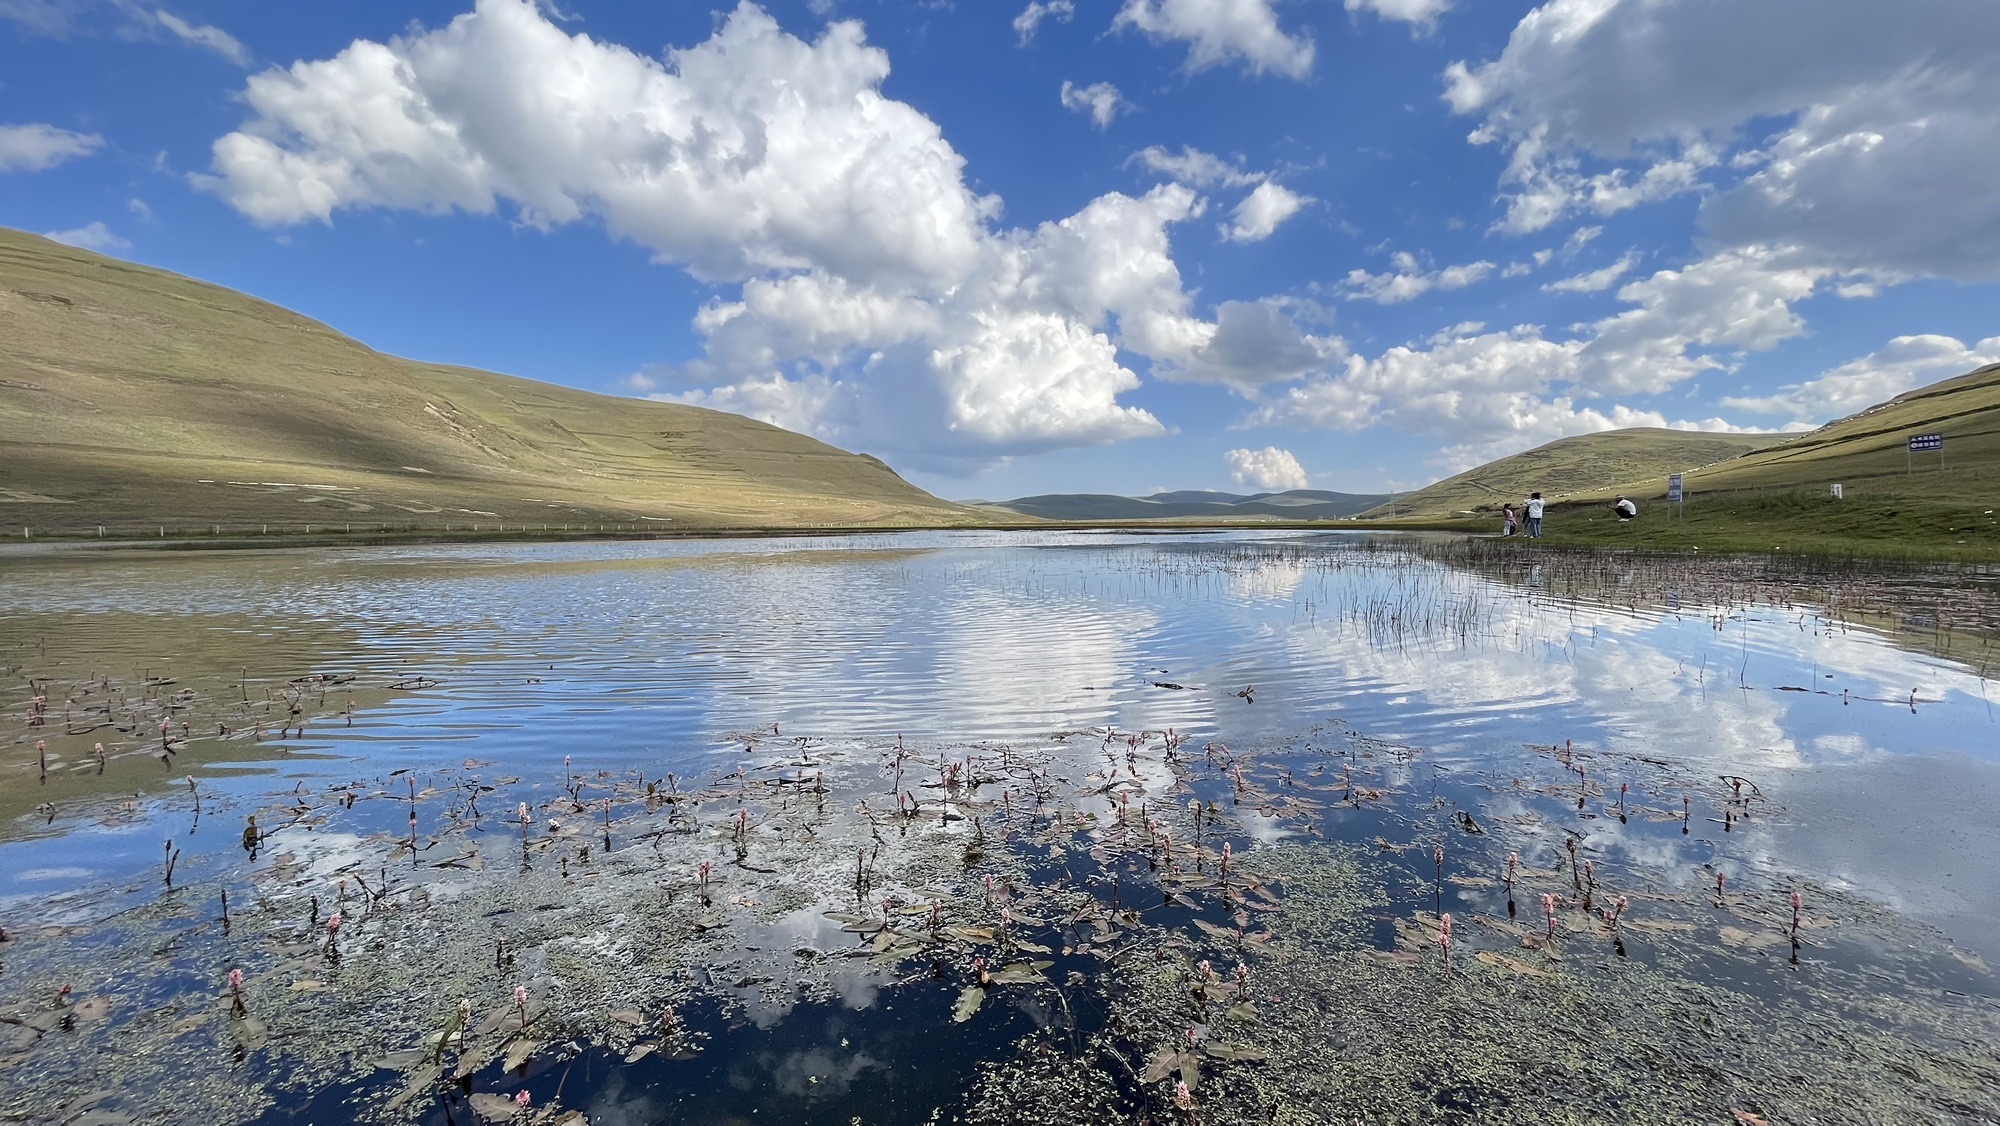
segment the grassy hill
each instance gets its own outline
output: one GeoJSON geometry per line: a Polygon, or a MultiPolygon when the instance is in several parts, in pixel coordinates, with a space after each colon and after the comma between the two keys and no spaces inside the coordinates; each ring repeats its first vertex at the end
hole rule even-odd
{"type": "MultiPolygon", "coordinates": [[[[1660,492],[1664,492],[1667,474],[1725,462],[1784,439],[1778,434],[1718,434],[1654,428],[1635,428],[1569,437],[1480,466],[1396,499],[1394,512],[1401,517],[1436,518],[1498,511],[1501,504],[1520,501],[1536,490],[1553,499],[1630,482],[1657,479],[1660,492]]],[[[1385,504],[1363,514],[1371,520],[1390,516],[1392,510],[1385,504]]]]}
{"type": "Polygon", "coordinates": [[[1002,516],[1018,514],[1053,520],[1087,521],[1176,520],[1322,520],[1350,517],[1385,501],[1388,497],[1310,490],[1244,495],[1206,491],[1165,492],[1141,498],[1102,494],[1048,494],[980,505],[1002,516]]]}
{"type": "Polygon", "coordinates": [[[2000,479],[1993,471],[2000,466],[2000,363],[1918,389],[1730,463],[1714,466],[1689,477],[1689,487],[1705,491],[1823,485],[1841,481],[1848,495],[1907,494],[1914,489],[1927,496],[1975,495],[1998,499],[2000,479]],[[1942,459],[1935,453],[1909,455],[1906,440],[1915,434],[1942,434],[1946,440],[1942,459]]]}
{"type": "Polygon", "coordinates": [[[940,500],[905,482],[884,464],[763,423],[700,408],[607,396],[506,376],[385,356],[310,319],[226,289],[0,228],[0,527],[51,531],[212,525],[464,527],[471,523],[630,524],[664,529],[978,523],[981,514],[940,500]]]}
{"type": "Polygon", "coordinates": [[[1671,520],[1663,504],[1664,476],[1613,482],[1576,494],[1571,510],[1551,513],[1551,526],[1592,542],[1715,549],[1782,549],[1911,553],[1990,559],[2000,554],[2000,384],[2000,364],[1912,391],[1816,430],[1687,475],[1688,505],[1671,520]],[[1598,509],[1621,489],[1649,508],[1640,521],[1622,527],[1598,509]],[[1907,438],[1932,433],[1945,436],[1944,453],[1908,454],[1907,438]],[[1830,496],[1833,483],[1843,485],[1843,499],[1830,496]]]}

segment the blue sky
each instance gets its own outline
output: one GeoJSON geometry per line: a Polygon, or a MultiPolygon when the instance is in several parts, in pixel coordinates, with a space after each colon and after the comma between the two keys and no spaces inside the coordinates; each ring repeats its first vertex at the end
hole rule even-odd
{"type": "Polygon", "coordinates": [[[673,398],[751,414],[883,457],[919,484],[950,497],[1195,488],[1403,489],[1560,436],[1627,424],[1778,430],[1811,425],[2000,357],[2000,73],[2000,7],[1989,0],[1482,0],[778,0],[757,4],[502,0],[294,5],[166,0],[0,0],[0,222],[241,289],[315,317],[379,349],[616,393],[673,398]]]}

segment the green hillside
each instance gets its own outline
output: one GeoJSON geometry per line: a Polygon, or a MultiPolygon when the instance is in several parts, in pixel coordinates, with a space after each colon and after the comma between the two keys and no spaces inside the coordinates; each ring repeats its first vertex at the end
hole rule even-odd
{"type": "Polygon", "coordinates": [[[1551,529],[1595,543],[1716,549],[1851,551],[1989,559],[2000,556],[2000,387],[2000,364],[1916,390],[1751,454],[1687,475],[1688,504],[1670,515],[1662,504],[1667,483],[1662,475],[1616,483],[1576,494],[1571,510],[1551,513],[1551,529]],[[1621,527],[1600,508],[1619,490],[1650,506],[1640,521],[1621,527]],[[1945,440],[1943,453],[1908,453],[1909,436],[1940,433],[1945,440]],[[1842,485],[1842,498],[1831,496],[1834,483],[1842,485]]]}
{"type": "MultiPolygon", "coordinates": [[[[1501,504],[1520,501],[1536,490],[1553,499],[1655,477],[1664,491],[1666,474],[1726,462],[1783,439],[1775,434],[1721,434],[1653,428],[1636,428],[1569,437],[1471,469],[1395,500],[1395,514],[1400,517],[1439,518],[1498,511],[1501,504]]],[[[1392,514],[1385,504],[1364,514],[1365,519],[1382,519],[1392,514]]]]}
{"type": "Polygon", "coordinates": [[[1705,491],[1794,486],[1819,486],[1841,481],[1848,496],[1921,494],[1931,496],[1965,495],[1993,498],[2000,489],[2000,393],[2000,363],[1918,389],[1813,431],[1768,447],[1749,456],[1693,474],[1688,487],[1705,491]],[[1920,434],[1939,434],[1945,437],[1944,453],[1908,453],[1907,438],[1920,434]]]}
{"type": "Polygon", "coordinates": [[[58,531],[223,525],[464,527],[470,523],[624,524],[663,528],[768,527],[978,523],[981,515],[918,490],[881,463],[763,423],[700,408],[607,396],[502,375],[387,357],[316,322],[230,290],[0,228],[0,527],[58,531]]]}

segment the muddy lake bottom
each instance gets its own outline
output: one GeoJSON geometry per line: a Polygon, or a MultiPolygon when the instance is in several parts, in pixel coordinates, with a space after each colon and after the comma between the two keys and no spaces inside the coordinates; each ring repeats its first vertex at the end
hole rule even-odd
{"type": "Polygon", "coordinates": [[[1297,534],[916,533],[712,543],[390,547],[205,554],[67,550],[0,555],[0,1121],[83,1123],[760,1123],[1999,1123],[2000,728],[1987,683],[2000,626],[2000,580],[1978,571],[1535,551],[1457,540],[1297,534]]]}

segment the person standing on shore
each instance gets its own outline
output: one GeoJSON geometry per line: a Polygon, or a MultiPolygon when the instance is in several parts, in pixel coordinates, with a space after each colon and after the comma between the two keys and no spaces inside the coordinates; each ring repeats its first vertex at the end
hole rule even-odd
{"type": "Polygon", "coordinates": [[[1525,504],[1528,534],[1529,538],[1541,538],[1545,503],[1540,492],[1534,492],[1525,504]]]}
{"type": "Polygon", "coordinates": [[[1503,537],[1510,537],[1516,534],[1519,529],[1518,518],[1512,504],[1503,504],[1503,537]]]}

